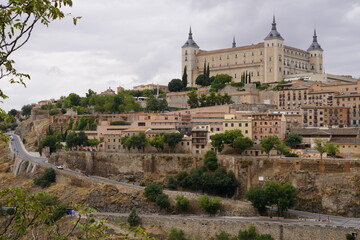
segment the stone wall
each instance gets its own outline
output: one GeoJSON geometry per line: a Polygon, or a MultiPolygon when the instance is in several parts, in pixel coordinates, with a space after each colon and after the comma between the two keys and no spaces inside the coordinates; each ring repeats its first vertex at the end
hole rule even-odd
{"type": "Polygon", "coordinates": [[[185,154],[151,154],[115,153],[93,152],[60,152],[52,155],[49,161],[51,163],[64,165],[64,167],[72,169],[77,169],[81,171],[85,171],[90,174],[106,177],[112,175],[128,173],[133,174],[142,173],[171,174],[175,174],[182,170],[190,170],[194,167],[203,163],[202,157],[185,154]]]}
{"type": "MultiPolygon", "coordinates": [[[[189,218],[190,219],[173,217],[157,216],[159,217],[140,216],[144,226],[160,226],[165,232],[170,232],[173,227],[183,230],[187,236],[197,237],[201,239],[209,239],[222,231],[227,232],[232,235],[237,235],[239,231],[248,229],[251,225],[255,226],[258,233],[263,234],[269,234],[276,240],[306,240],[310,239],[317,240],[338,240],[345,239],[345,235],[348,233],[360,233],[359,229],[340,227],[335,227],[327,225],[317,225],[307,224],[304,222],[294,222],[296,223],[289,222],[275,221],[259,222],[248,220],[213,219],[189,218]]],[[[121,220],[126,221],[124,217],[121,220]]]]}

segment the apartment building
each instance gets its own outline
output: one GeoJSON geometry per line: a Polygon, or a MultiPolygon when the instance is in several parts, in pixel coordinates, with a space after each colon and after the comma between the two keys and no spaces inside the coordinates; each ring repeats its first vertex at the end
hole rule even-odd
{"type": "Polygon", "coordinates": [[[225,116],[224,114],[223,125],[223,130],[226,131],[232,130],[239,129],[245,137],[250,137],[248,138],[252,139],[252,118],[250,114],[245,115],[241,114],[226,114],[225,116]]]}
{"type": "Polygon", "coordinates": [[[304,106],[302,108],[303,122],[303,126],[312,128],[319,127],[337,127],[341,128],[349,126],[349,108],[344,107],[330,106],[304,106]]]}
{"type": "Polygon", "coordinates": [[[276,135],[277,136],[281,139],[285,139],[286,129],[286,120],[284,115],[280,113],[255,113],[253,114],[252,115],[252,136],[253,136],[252,140],[257,143],[259,143],[262,138],[272,135],[276,135]]]}

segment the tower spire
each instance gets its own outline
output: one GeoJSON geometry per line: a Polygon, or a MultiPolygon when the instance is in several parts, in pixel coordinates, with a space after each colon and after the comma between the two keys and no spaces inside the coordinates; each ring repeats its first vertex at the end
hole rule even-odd
{"type": "Polygon", "coordinates": [[[189,34],[188,32],[188,38],[184,45],[181,47],[194,47],[199,48],[199,47],[195,42],[193,39],[192,34],[192,29],[190,24],[189,34]]]}
{"type": "Polygon", "coordinates": [[[283,40],[282,36],[281,35],[277,30],[275,17],[275,13],[273,16],[273,18],[272,27],[270,33],[266,36],[265,40],[274,39],[278,39],[283,40]]]}
{"type": "Polygon", "coordinates": [[[308,51],[311,50],[321,50],[322,52],[322,49],[320,45],[317,40],[317,37],[316,28],[314,28],[313,41],[308,49],[308,51]]]}
{"type": "Polygon", "coordinates": [[[232,48],[235,48],[236,46],[235,36],[233,36],[233,39],[232,48]]]}
{"type": "Polygon", "coordinates": [[[273,21],[272,26],[272,30],[277,30],[276,27],[275,13],[274,15],[273,13],[273,21]]]}

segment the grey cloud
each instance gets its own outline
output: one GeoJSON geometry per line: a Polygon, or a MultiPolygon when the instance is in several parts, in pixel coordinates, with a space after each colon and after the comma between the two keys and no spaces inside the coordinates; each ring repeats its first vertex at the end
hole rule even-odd
{"type": "Polygon", "coordinates": [[[25,104],[47,98],[58,97],[74,92],[82,95],[90,88],[98,92],[105,91],[109,86],[115,89],[119,84],[129,89],[134,85],[151,82],[165,84],[171,79],[181,77],[180,50],[187,37],[189,26],[192,25],[194,39],[202,49],[208,50],[230,47],[233,35],[235,35],[238,46],[261,42],[271,28],[272,14],[276,14],[279,31],[285,39],[285,44],[305,49],[310,45],[315,23],[318,33],[318,39],[325,51],[325,71],[331,73],[348,74],[360,77],[360,71],[358,67],[360,43],[359,21],[360,9],[358,1],[354,0],[343,1],[331,0],[307,0],[299,1],[277,0],[272,1],[260,0],[187,0],[181,1],[159,0],[139,0],[135,1],[115,0],[98,1],[92,0],[77,0],[72,9],[66,9],[74,16],[83,16],[77,26],[73,26],[70,18],[52,23],[48,28],[39,26],[26,46],[15,57],[19,70],[31,74],[32,78],[27,88],[1,85],[10,98],[4,104],[5,109],[18,108],[25,104]]]}

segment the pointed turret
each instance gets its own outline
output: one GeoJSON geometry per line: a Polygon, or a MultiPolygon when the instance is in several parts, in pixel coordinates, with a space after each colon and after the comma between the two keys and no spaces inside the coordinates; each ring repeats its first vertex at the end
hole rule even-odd
{"type": "Polygon", "coordinates": [[[191,47],[191,46],[199,48],[199,47],[195,42],[193,39],[192,34],[191,25],[190,28],[188,39],[182,47],[184,48],[185,47],[191,47]]]}
{"type": "Polygon", "coordinates": [[[317,38],[316,29],[314,29],[313,41],[309,48],[308,47],[308,51],[315,50],[319,50],[323,51],[323,50],[320,45],[317,41],[317,38]]]}
{"type": "Polygon", "coordinates": [[[232,48],[235,48],[236,47],[235,36],[233,36],[233,39],[232,48]]]}
{"type": "Polygon", "coordinates": [[[275,39],[279,39],[283,40],[283,39],[280,34],[277,30],[275,18],[275,15],[273,15],[273,19],[272,28],[270,32],[265,39],[266,40],[275,39]]]}

